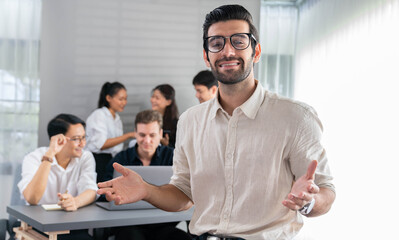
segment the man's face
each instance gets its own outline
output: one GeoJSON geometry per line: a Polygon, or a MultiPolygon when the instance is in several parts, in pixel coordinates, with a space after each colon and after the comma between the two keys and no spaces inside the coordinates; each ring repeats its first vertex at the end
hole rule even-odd
{"type": "MultiPolygon", "coordinates": [[[[253,51],[251,45],[247,48],[243,50],[236,50],[231,44],[229,39],[226,39],[226,43],[224,47],[221,51],[216,53],[208,52],[209,62],[204,49],[204,59],[208,67],[210,67],[217,80],[223,84],[233,84],[238,83],[246,79],[251,75],[253,76],[253,63],[259,61],[260,53],[259,43],[255,50],[255,56],[252,56],[253,51]]],[[[249,26],[247,22],[243,20],[230,20],[226,21],[218,22],[210,26],[208,32],[208,36],[220,36],[229,37],[234,34],[239,33],[249,33],[249,26]]]]}
{"type": "Polygon", "coordinates": [[[69,138],[69,139],[66,144],[62,149],[61,151],[67,156],[71,158],[81,157],[84,148],[86,144],[85,130],[82,124],[75,124],[69,126],[68,130],[65,134],[65,136],[69,138]]]}
{"type": "Polygon", "coordinates": [[[138,146],[138,153],[141,154],[143,153],[148,154],[152,157],[152,156],[155,152],[159,144],[162,137],[162,130],[159,125],[158,122],[155,121],[147,124],[142,123],[138,123],[136,127],[136,138],[138,146]]]}
{"type": "Polygon", "coordinates": [[[196,91],[196,96],[200,103],[202,103],[211,99],[215,97],[216,96],[217,88],[216,86],[211,86],[213,87],[209,88],[204,85],[195,84],[194,87],[196,91]]]}

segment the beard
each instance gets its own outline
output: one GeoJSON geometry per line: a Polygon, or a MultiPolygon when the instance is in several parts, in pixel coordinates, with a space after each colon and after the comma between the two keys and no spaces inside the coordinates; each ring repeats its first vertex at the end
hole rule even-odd
{"type": "Polygon", "coordinates": [[[247,78],[250,74],[252,70],[252,65],[253,65],[252,61],[247,61],[247,64],[244,64],[244,60],[241,58],[223,58],[221,59],[216,61],[214,65],[210,64],[212,72],[216,79],[221,83],[228,85],[232,85],[241,82],[247,78]],[[230,61],[232,60],[238,60],[240,63],[240,69],[236,70],[228,70],[224,73],[220,72],[218,68],[219,62],[224,61],[230,61]]]}

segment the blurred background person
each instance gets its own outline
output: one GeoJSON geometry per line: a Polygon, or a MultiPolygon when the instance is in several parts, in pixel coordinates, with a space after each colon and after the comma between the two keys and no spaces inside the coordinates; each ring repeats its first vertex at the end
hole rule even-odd
{"type": "Polygon", "coordinates": [[[117,81],[112,83],[106,82],[102,87],[99,98],[98,107],[87,119],[87,131],[88,139],[86,148],[93,153],[96,162],[97,182],[104,181],[105,170],[108,163],[113,157],[123,149],[123,142],[131,138],[135,138],[135,132],[130,132],[123,134],[123,125],[118,112],[122,112],[127,103],[127,92],[125,86],[117,81]]]}
{"type": "Polygon", "coordinates": [[[203,70],[205,71],[200,71],[193,79],[192,84],[193,84],[196,91],[196,98],[200,101],[198,102],[202,103],[211,99],[215,97],[218,89],[218,83],[212,72],[208,70],[203,70]]]}
{"type": "Polygon", "coordinates": [[[163,137],[161,140],[161,144],[165,146],[175,147],[176,135],[177,123],[179,115],[178,110],[175,99],[175,90],[171,85],[167,84],[163,84],[155,87],[152,91],[152,95],[150,100],[151,102],[152,109],[157,111],[161,113],[163,117],[163,137]]]}

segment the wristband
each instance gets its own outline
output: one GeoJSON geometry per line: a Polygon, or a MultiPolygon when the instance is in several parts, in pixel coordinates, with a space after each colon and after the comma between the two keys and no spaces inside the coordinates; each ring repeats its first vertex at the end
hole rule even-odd
{"type": "Polygon", "coordinates": [[[41,162],[46,161],[51,162],[49,163],[53,163],[53,159],[48,157],[44,155],[42,158],[41,162]]]}
{"type": "Polygon", "coordinates": [[[302,215],[307,215],[311,212],[313,208],[315,203],[315,199],[313,197],[312,199],[309,203],[305,204],[302,208],[298,210],[302,215]]]}

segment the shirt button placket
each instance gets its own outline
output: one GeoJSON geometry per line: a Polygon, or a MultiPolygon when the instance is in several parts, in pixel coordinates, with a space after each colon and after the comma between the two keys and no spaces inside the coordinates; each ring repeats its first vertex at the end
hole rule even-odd
{"type": "Polygon", "coordinates": [[[236,146],[236,136],[237,116],[233,114],[233,116],[229,122],[227,138],[227,145],[225,157],[225,164],[226,194],[226,198],[223,211],[221,230],[223,231],[227,231],[229,220],[231,214],[233,202],[233,195],[234,163],[234,154],[236,146]]]}

